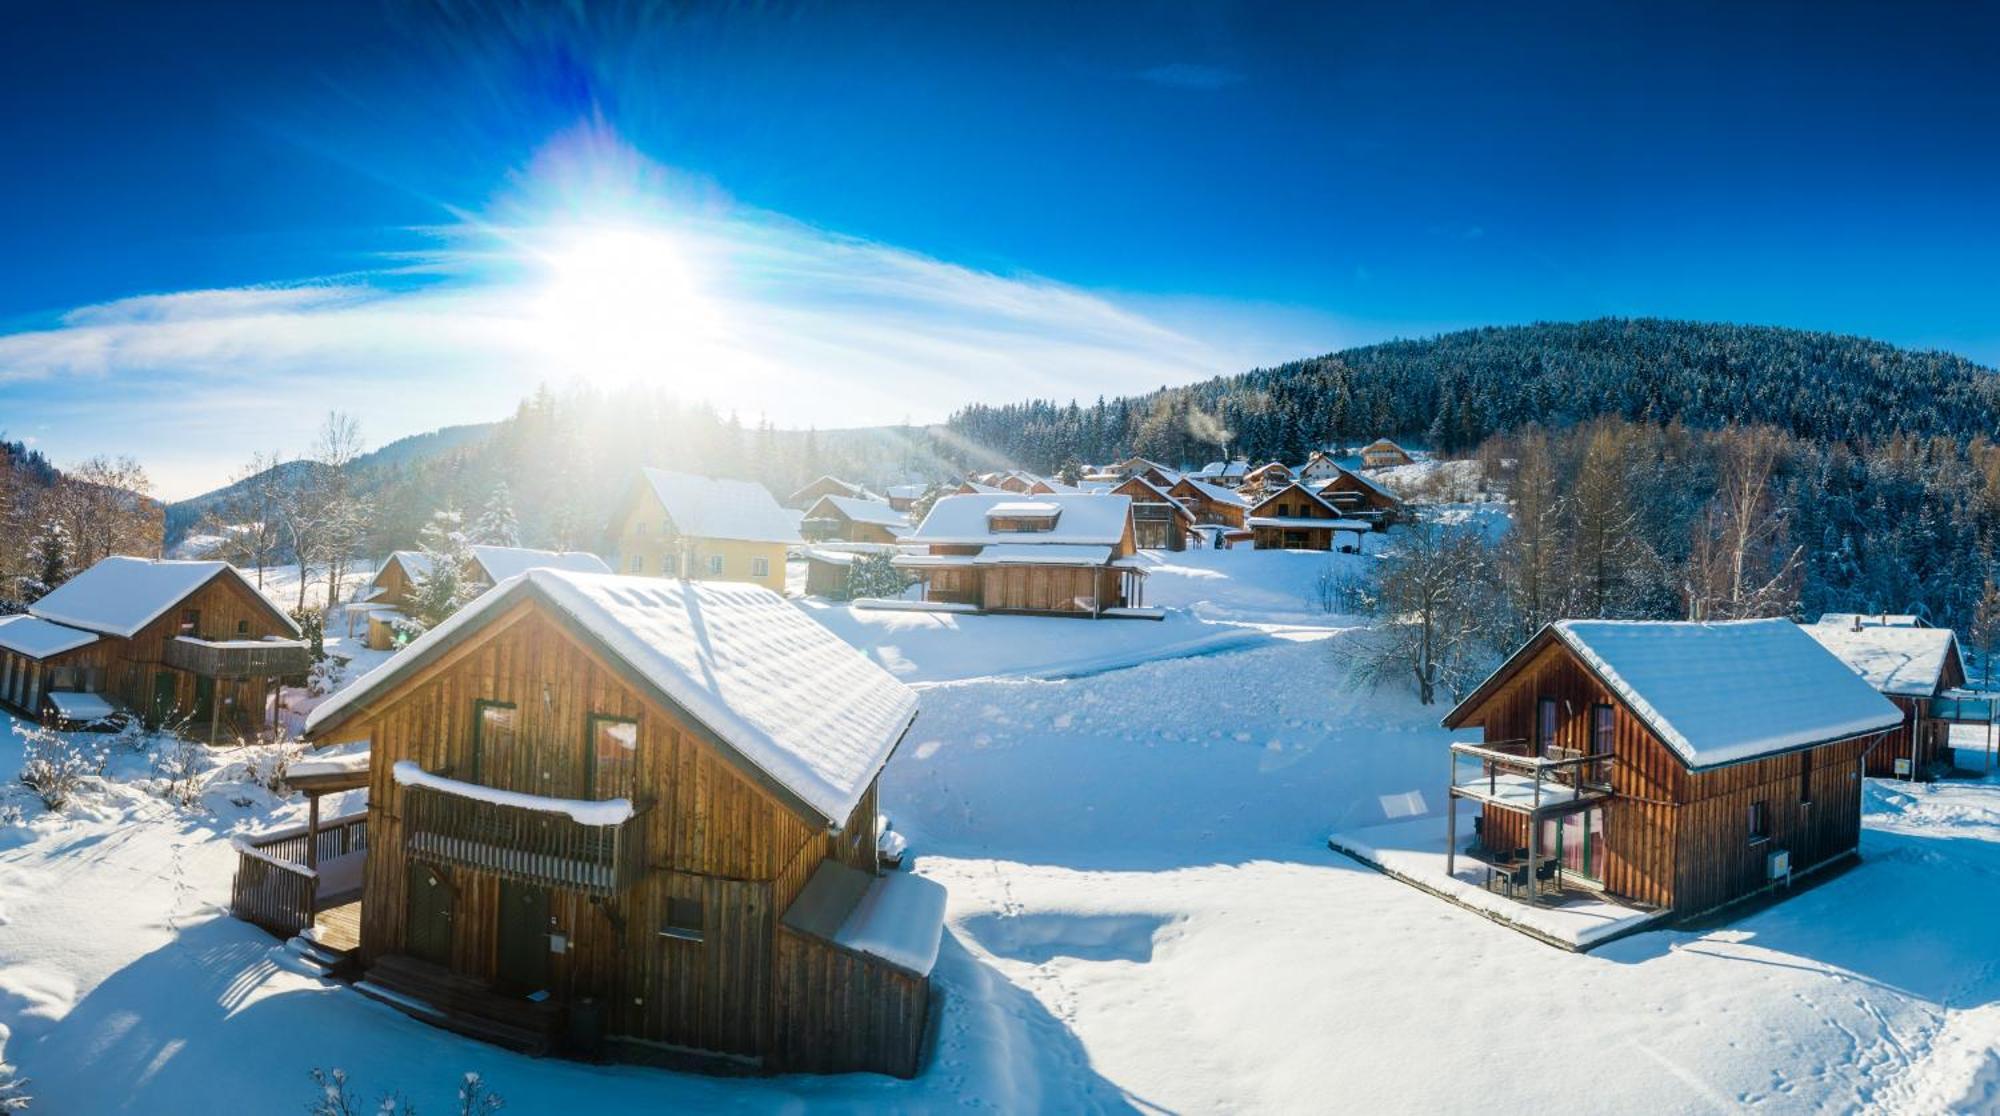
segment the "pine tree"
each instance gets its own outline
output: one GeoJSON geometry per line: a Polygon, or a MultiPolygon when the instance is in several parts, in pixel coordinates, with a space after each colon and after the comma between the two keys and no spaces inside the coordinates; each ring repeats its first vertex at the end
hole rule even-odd
{"type": "Polygon", "coordinates": [[[445,507],[437,510],[421,532],[420,547],[426,567],[414,575],[405,611],[408,621],[401,627],[406,635],[415,636],[443,621],[470,599],[471,587],[466,584],[464,574],[470,559],[469,544],[463,529],[462,516],[455,508],[445,507]]]}
{"type": "Polygon", "coordinates": [[[30,545],[31,555],[34,562],[34,573],[23,583],[23,596],[26,601],[33,602],[58,587],[73,574],[74,548],[67,528],[60,520],[52,520],[46,523],[30,545]]]}
{"type": "Polygon", "coordinates": [[[906,582],[904,575],[893,566],[890,555],[885,553],[859,555],[849,567],[846,594],[848,598],[892,598],[902,595],[906,582]]]}
{"type": "Polygon", "coordinates": [[[496,483],[479,517],[470,532],[471,541],[485,545],[515,547],[520,546],[518,525],[509,488],[504,479],[496,483]]]}

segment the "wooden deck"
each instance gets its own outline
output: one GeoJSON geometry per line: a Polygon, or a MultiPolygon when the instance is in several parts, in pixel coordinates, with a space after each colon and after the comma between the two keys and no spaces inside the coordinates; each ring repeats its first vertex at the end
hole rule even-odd
{"type": "Polygon", "coordinates": [[[319,911],[315,917],[315,938],[323,945],[331,949],[343,952],[352,952],[358,949],[360,944],[361,902],[356,901],[319,911]]]}

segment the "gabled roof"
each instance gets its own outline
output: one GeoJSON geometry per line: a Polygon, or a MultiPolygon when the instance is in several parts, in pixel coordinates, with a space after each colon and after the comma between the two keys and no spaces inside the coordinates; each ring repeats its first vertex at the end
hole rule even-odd
{"type": "Polygon", "coordinates": [[[1892,728],[1902,723],[1902,713],[1790,620],[1766,619],[1711,623],[1663,621],[1562,620],[1544,628],[1444,718],[1445,727],[1457,727],[1501,685],[1552,640],[1561,642],[1690,768],[1700,769],[1740,762],[1892,728]]]}
{"type": "Polygon", "coordinates": [[[1329,484],[1335,483],[1342,477],[1350,478],[1381,497],[1394,503],[1401,504],[1401,499],[1380,484],[1361,473],[1336,464],[1337,476],[1324,483],[1329,484]]]}
{"type": "Polygon", "coordinates": [[[808,494],[811,490],[824,484],[831,484],[838,487],[848,496],[862,498],[873,498],[873,494],[864,486],[829,475],[822,475],[791,494],[786,503],[796,504],[808,494]]]}
{"type": "Polygon", "coordinates": [[[1249,501],[1239,492],[1229,488],[1208,483],[1198,479],[1193,474],[1185,474],[1172,486],[1176,488],[1186,484],[1199,494],[1214,502],[1249,508],[1249,501]]]}
{"type": "Polygon", "coordinates": [[[1931,627],[1929,622],[1914,614],[1865,613],[1828,612],[1821,615],[1816,623],[1824,625],[1835,624],[1851,627],[1855,625],[1887,627],[1931,627]]]}
{"type": "Polygon", "coordinates": [[[1163,503],[1174,509],[1176,514],[1192,522],[1194,517],[1184,504],[1172,497],[1168,491],[1139,475],[1129,477],[1110,489],[1111,493],[1133,496],[1137,502],[1154,503],[1163,503]],[[1138,486],[1143,493],[1119,492],[1129,486],[1138,486]],[[1151,500],[1146,499],[1147,493],[1158,499],[1151,500]]]}
{"type": "Polygon", "coordinates": [[[1254,479],[1275,470],[1284,472],[1288,477],[1292,475],[1292,471],[1290,467],[1276,461],[1271,461],[1250,470],[1245,476],[1246,480],[1254,479]]]}
{"type": "Polygon", "coordinates": [[[990,495],[1009,494],[1007,490],[976,480],[968,479],[960,483],[960,488],[968,488],[972,492],[964,494],[990,495]]]}
{"type": "Polygon", "coordinates": [[[507,580],[314,709],[306,724],[307,735],[322,735],[470,636],[522,600],[539,601],[623,670],[630,681],[710,734],[725,758],[808,817],[830,826],[844,823],[917,714],[917,695],[877,665],[772,591],[748,584],[586,574],[537,568],[507,580]]]}
{"type": "Polygon", "coordinates": [[[129,639],[217,577],[233,578],[295,637],[301,632],[289,616],[263,595],[227,562],[161,560],[111,555],[83,571],[30,606],[30,614],[71,627],[129,639]]]}
{"type": "Polygon", "coordinates": [[[1408,451],[1393,441],[1387,438],[1379,438],[1363,447],[1363,452],[1370,452],[1393,451],[1408,455],[1408,451]]]}
{"type": "Polygon", "coordinates": [[[0,616],[0,648],[39,660],[81,648],[97,641],[99,637],[94,633],[25,614],[0,616]]]}
{"type": "Polygon", "coordinates": [[[904,529],[908,528],[908,519],[906,515],[890,506],[887,502],[828,494],[821,497],[804,513],[807,519],[813,518],[822,505],[832,508],[851,521],[891,528],[904,529]]]}
{"type": "Polygon", "coordinates": [[[904,540],[910,543],[953,545],[983,545],[999,542],[1039,545],[1060,544],[1117,544],[1123,540],[1130,515],[1131,498],[1120,495],[1088,494],[1043,494],[1026,501],[1017,493],[949,495],[938,499],[920,526],[904,540]],[[1032,532],[994,530],[989,519],[996,508],[1029,503],[1054,507],[1056,520],[1051,530],[1032,532]]]}
{"type": "Polygon", "coordinates": [[[1935,695],[1946,683],[1946,668],[1959,654],[1951,629],[1865,625],[1856,630],[1850,616],[1846,622],[1829,622],[1826,618],[1802,629],[1880,693],[1919,697],[1935,695]]]}
{"type": "Polygon", "coordinates": [[[1294,481],[1271,493],[1266,495],[1251,508],[1252,514],[1258,514],[1268,505],[1287,498],[1294,492],[1323,508],[1332,516],[1337,518],[1340,514],[1339,510],[1330,502],[1300,483],[1294,481]]]}
{"type": "Polygon", "coordinates": [[[414,580],[428,573],[431,566],[429,557],[421,551],[411,550],[397,550],[392,552],[385,558],[382,568],[376,572],[376,581],[391,564],[399,565],[407,578],[414,580]]]}
{"type": "Polygon", "coordinates": [[[611,573],[609,566],[597,555],[586,552],[559,552],[526,548],[494,546],[480,544],[469,547],[474,562],[484,571],[489,581],[497,583],[532,568],[560,569],[578,573],[611,573]]]}
{"type": "Polygon", "coordinates": [[[787,513],[762,485],[748,481],[707,477],[644,467],[642,477],[681,533],[700,538],[787,543],[801,542],[796,515],[787,513]]]}

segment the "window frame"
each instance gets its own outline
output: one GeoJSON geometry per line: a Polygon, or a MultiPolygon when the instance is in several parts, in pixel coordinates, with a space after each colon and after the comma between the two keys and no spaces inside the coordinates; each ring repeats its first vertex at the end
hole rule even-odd
{"type": "Polygon", "coordinates": [[[643,569],[644,561],[642,555],[631,555],[628,561],[628,573],[634,575],[643,573],[643,569]]]}
{"type": "Polygon", "coordinates": [[[1767,800],[1757,800],[1750,803],[1748,820],[1749,832],[1749,844],[1753,846],[1764,844],[1770,840],[1770,812],[1767,800]]]}
{"type": "Polygon", "coordinates": [[[675,897],[667,897],[662,923],[657,931],[658,936],[671,940],[697,944],[705,943],[705,904],[701,898],[675,897]],[[693,909],[694,920],[692,924],[686,920],[687,909],[690,905],[693,909]]]}
{"type": "Polygon", "coordinates": [[[1813,802],[1812,789],[1813,759],[1813,749],[1809,748],[1800,752],[1799,803],[1804,806],[1811,806],[1813,802]]]}
{"type": "Polygon", "coordinates": [[[725,565],[724,556],[719,554],[713,554],[708,556],[706,565],[709,576],[722,576],[725,571],[725,565]]]}
{"type": "Polygon", "coordinates": [[[756,577],[769,577],[771,568],[769,557],[757,556],[751,559],[751,576],[756,577]]]}
{"type": "Polygon", "coordinates": [[[586,740],[584,797],[589,800],[600,801],[604,800],[598,793],[598,733],[600,724],[628,724],[634,727],[633,769],[632,776],[634,785],[628,798],[636,798],[638,754],[639,718],[611,714],[591,713],[586,716],[586,740]]]}
{"type": "Polygon", "coordinates": [[[1549,752],[1556,747],[1560,725],[1557,699],[1551,696],[1541,695],[1537,698],[1534,732],[1535,755],[1547,759],[1549,752]]]}
{"type": "MultiPolygon", "coordinates": [[[[518,706],[512,702],[481,698],[474,701],[473,736],[471,754],[470,770],[467,781],[481,785],[489,785],[482,781],[485,766],[486,734],[486,712],[488,708],[505,709],[518,715],[518,706]]],[[[512,727],[518,740],[519,726],[517,720],[512,727]]]]}

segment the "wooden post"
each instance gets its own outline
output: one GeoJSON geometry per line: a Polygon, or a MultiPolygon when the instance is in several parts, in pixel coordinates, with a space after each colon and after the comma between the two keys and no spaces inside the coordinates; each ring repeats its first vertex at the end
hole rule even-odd
{"type": "Polygon", "coordinates": [[[1455,753],[1448,751],[1447,816],[1447,878],[1453,877],[1455,869],[1456,841],[1456,808],[1457,800],[1452,788],[1455,783],[1456,765],[1455,753]]]}
{"type": "Polygon", "coordinates": [[[211,729],[209,744],[211,748],[215,746],[217,739],[222,679],[212,679],[211,694],[211,729]]]}
{"type": "Polygon", "coordinates": [[[1527,870],[1530,906],[1536,904],[1539,898],[1538,873],[1540,856],[1539,771],[1536,773],[1536,809],[1529,814],[1529,854],[1527,870]]]}
{"type": "MultiPolygon", "coordinates": [[[[306,853],[306,866],[317,874],[318,866],[318,841],[320,825],[320,795],[316,793],[308,793],[309,808],[308,831],[306,853]]],[[[316,925],[316,911],[317,881],[315,878],[311,890],[315,901],[308,903],[306,914],[308,927],[316,925]]]]}

